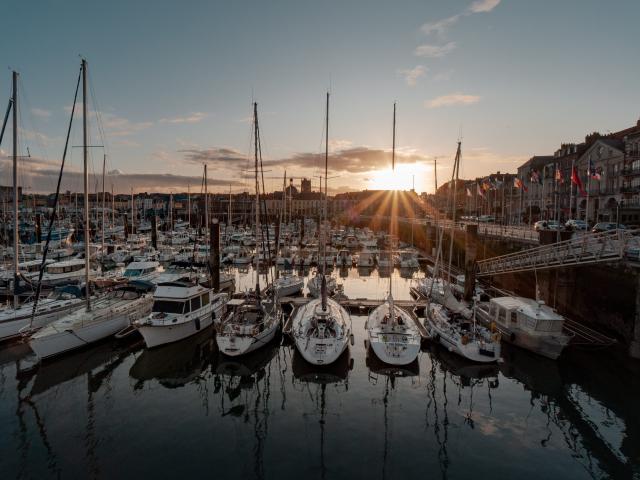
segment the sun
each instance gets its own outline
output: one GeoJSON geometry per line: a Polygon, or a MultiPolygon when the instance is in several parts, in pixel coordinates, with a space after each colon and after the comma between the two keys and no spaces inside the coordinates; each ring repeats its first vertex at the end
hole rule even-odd
{"type": "Polygon", "coordinates": [[[371,173],[368,180],[368,188],[375,190],[409,190],[413,188],[416,174],[416,169],[414,165],[404,164],[398,164],[394,170],[389,169],[380,170],[376,170],[371,173]]]}

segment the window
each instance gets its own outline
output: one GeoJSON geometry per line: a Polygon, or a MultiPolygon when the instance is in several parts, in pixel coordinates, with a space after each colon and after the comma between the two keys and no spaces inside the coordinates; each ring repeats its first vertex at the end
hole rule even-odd
{"type": "Polygon", "coordinates": [[[183,314],[184,302],[178,302],[162,300],[155,300],[152,307],[152,312],[161,312],[166,313],[183,314]]]}
{"type": "Polygon", "coordinates": [[[209,293],[208,293],[201,295],[201,300],[202,306],[204,306],[208,305],[210,300],[210,296],[209,293]]]}
{"type": "Polygon", "coordinates": [[[200,309],[200,297],[195,297],[191,299],[191,311],[194,311],[200,309]]]}

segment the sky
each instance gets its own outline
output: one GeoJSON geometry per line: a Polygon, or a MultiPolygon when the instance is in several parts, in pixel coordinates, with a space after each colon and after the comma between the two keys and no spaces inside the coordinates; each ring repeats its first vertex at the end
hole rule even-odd
{"type": "MultiPolygon", "coordinates": [[[[118,192],[202,191],[203,164],[207,162],[209,191],[251,191],[251,103],[257,101],[267,190],[281,188],[284,171],[299,185],[299,177],[311,177],[316,190],[324,167],[325,94],[330,90],[329,161],[329,192],[370,188],[434,189],[433,162],[437,156],[439,184],[449,178],[458,139],[462,141],[461,177],[470,178],[498,171],[511,172],[532,155],[552,154],[562,142],[579,142],[591,131],[614,131],[634,125],[640,115],[640,64],[637,53],[638,0],[485,0],[311,1],[111,0],[105,3],[91,0],[2,0],[3,37],[0,50],[0,108],[3,112],[11,92],[11,69],[20,72],[19,95],[20,131],[20,182],[27,193],[54,191],[81,57],[89,61],[92,190],[101,179],[102,163],[106,153],[106,189],[118,192]],[[397,104],[396,171],[390,172],[393,103],[397,104]]],[[[78,190],[82,187],[81,116],[76,116],[63,184],[64,189],[78,190]]],[[[0,147],[0,184],[11,183],[10,128],[0,147]]]]}

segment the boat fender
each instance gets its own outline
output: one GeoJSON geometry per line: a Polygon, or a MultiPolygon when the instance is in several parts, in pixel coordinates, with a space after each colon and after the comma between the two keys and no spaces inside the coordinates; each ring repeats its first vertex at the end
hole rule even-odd
{"type": "Polygon", "coordinates": [[[467,335],[463,335],[461,338],[461,342],[463,345],[467,345],[469,342],[469,337],[467,335]]]}
{"type": "Polygon", "coordinates": [[[354,346],[355,341],[354,339],[354,335],[352,334],[350,334],[350,340],[351,346],[354,346]]]}
{"type": "Polygon", "coordinates": [[[201,327],[200,320],[199,316],[198,318],[197,316],[195,319],[195,326],[197,331],[199,331],[201,327]]]}

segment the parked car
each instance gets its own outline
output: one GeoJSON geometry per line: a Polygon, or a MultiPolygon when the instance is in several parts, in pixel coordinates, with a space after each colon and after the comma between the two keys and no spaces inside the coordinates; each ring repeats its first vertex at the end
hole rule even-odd
{"type": "Polygon", "coordinates": [[[593,227],[592,231],[593,233],[597,233],[609,231],[619,229],[626,229],[626,227],[622,224],[618,224],[614,222],[599,222],[593,227]]]}
{"type": "Polygon", "coordinates": [[[490,215],[482,215],[478,217],[478,222],[485,223],[494,223],[495,221],[495,217],[490,215]]]}
{"type": "Polygon", "coordinates": [[[580,231],[584,231],[588,230],[588,225],[586,221],[578,219],[570,219],[565,223],[565,227],[574,230],[580,231]]]}
{"type": "Polygon", "coordinates": [[[561,225],[557,221],[553,220],[540,220],[534,224],[534,230],[536,231],[547,230],[557,230],[561,229],[561,225]]]}

